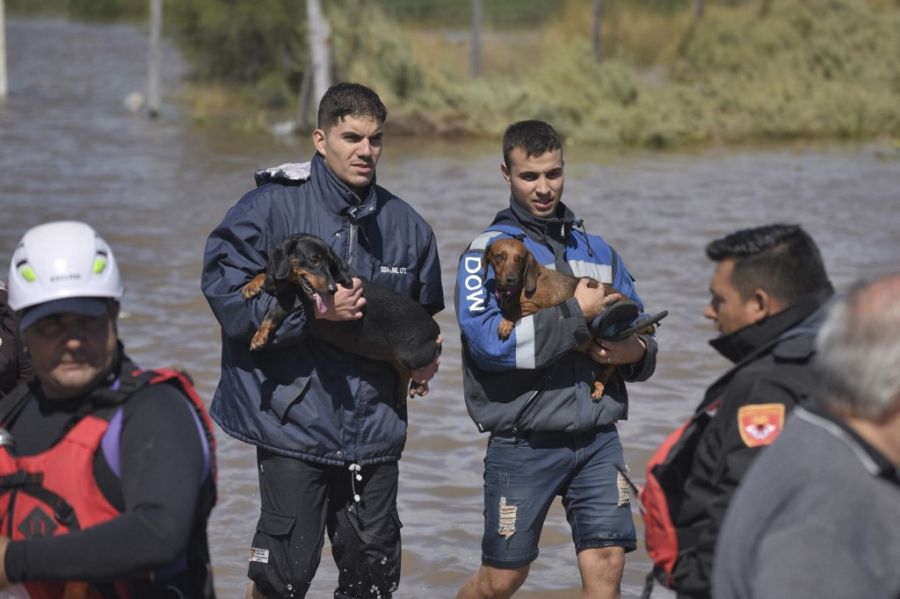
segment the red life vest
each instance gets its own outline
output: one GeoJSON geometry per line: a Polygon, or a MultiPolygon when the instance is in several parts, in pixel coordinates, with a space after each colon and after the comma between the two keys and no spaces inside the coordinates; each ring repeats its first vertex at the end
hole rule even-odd
{"type": "MultiPolygon", "coordinates": [[[[35,455],[16,457],[4,448],[0,448],[0,533],[14,540],[60,535],[89,528],[114,518],[121,513],[104,496],[95,479],[93,469],[95,455],[101,450],[101,443],[109,427],[109,419],[89,413],[82,418],[55,444],[44,452],[35,455]]],[[[185,374],[171,369],[148,371],[136,370],[120,378],[118,390],[104,389],[98,393],[106,405],[122,404],[144,385],[173,381],[189,397],[203,427],[209,450],[210,474],[215,482],[215,444],[212,425],[203,403],[185,374]]],[[[88,583],[70,582],[26,582],[26,587],[32,599],[66,599],[71,596],[81,599],[102,599],[100,592],[88,583]]],[[[127,580],[112,583],[117,597],[126,598],[131,596],[127,580]]]]}
{"type": "Polygon", "coordinates": [[[671,589],[673,584],[673,572],[679,551],[677,529],[673,522],[673,515],[679,511],[684,484],[690,471],[698,441],[720,404],[716,400],[704,410],[698,413],[670,434],[651,457],[647,465],[646,482],[639,495],[645,529],[645,541],[647,552],[654,564],[654,572],[661,582],[671,589]]]}

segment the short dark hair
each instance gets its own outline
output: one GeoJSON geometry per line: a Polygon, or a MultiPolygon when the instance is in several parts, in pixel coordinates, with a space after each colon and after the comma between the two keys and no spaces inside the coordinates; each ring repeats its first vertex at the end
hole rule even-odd
{"type": "Polygon", "coordinates": [[[317,127],[324,129],[333,126],[348,116],[358,117],[363,116],[371,117],[382,124],[386,121],[387,110],[377,94],[371,89],[361,84],[341,82],[331,86],[324,94],[319,104],[317,119],[317,127]]]}
{"type": "Polygon", "coordinates": [[[820,252],[813,239],[799,225],[773,224],[760,227],[740,230],[708,243],[705,254],[712,260],[718,262],[732,258],[735,264],[732,274],[732,282],[743,298],[749,297],[755,289],[762,288],[787,306],[792,306],[816,291],[831,288],[820,252]]]}
{"type": "Polygon", "coordinates": [[[510,167],[510,154],[516,148],[522,149],[527,157],[534,156],[540,156],[546,152],[562,149],[562,143],[559,134],[548,123],[538,120],[525,120],[514,123],[507,128],[503,138],[503,155],[505,166],[510,167]]]}

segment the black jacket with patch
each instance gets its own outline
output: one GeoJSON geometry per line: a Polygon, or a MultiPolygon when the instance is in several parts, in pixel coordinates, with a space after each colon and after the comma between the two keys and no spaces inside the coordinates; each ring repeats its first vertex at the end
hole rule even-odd
{"type": "Polygon", "coordinates": [[[766,406],[762,409],[777,413],[782,405],[784,416],[797,405],[804,403],[817,391],[817,381],[811,363],[814,352],[814,339],[824,317],[824,305],[833,292],[829,288],[761,322],[711,341],[711,346],[736,364],[709,388],[695,413],[706,412],[718,401],[717,410],[698,440],[679,502],[670,509],[678,540],[679,551],[673,572],[674,587],[680,598],[710,598],[712,561],[716,540],[728,506],[737,487],[750,465],[762,449],[780,433],[780,428],[774,432],[756,431],[749,427],[746,406],[766,406]]]}

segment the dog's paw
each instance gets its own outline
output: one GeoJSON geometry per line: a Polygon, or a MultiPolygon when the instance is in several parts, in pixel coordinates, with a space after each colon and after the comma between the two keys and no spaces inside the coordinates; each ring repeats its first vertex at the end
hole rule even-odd
{"type": "Polygon", "coordinates": [[[254,278],[242,287],[241,292],[243,298],[248,299],[255,297],[260,294],[260,293],[264,287],[265,279],[265,274],[261,273],[254,278]]]}
{"type": "Polygon", "coordinates": [[[504,340],[508,339],[514,327],[514,322],[509,320],[503,319],[498,326],[497,332],[499,338],[504,340]]]}
{"type": "Polygon", "coordinates": [[[427,394],[429,390],[427,382],[421,383],[415,381],[411,381],[409,388],[409,397],[423,397],[427,394]]]}
{"type": "Polygon", "coordinates": [[[268,332],[261,329],[255,333],[251,341],[250,346],[251,351],[256,351],[260,349],[266,345],[268,341],[268,332]]]}

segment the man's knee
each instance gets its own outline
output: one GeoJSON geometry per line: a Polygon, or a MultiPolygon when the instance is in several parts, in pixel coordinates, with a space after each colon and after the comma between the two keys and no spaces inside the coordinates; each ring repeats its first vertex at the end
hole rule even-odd
{"type": "Polygon", "coordinates": [[[624,547],[614,546],[608,547],[590,548],[582,551],[578,554],[579,562],[585,561],[585,562],[605,569],[620,570],[624,568],[625,558],[625,552],[624,547]]]}
{"type": "MultiPolygon", "coordinates": [[[[588,589],[596,587],[618,591],[624,570],[625,558],[625,550],[621,547],[603,547],[586,549],[578,553],[578,563],[584,587],[588,589]]],[[[603,593],[599,596],[617,596],[616,594],[608,595],[603,593]]]]}

